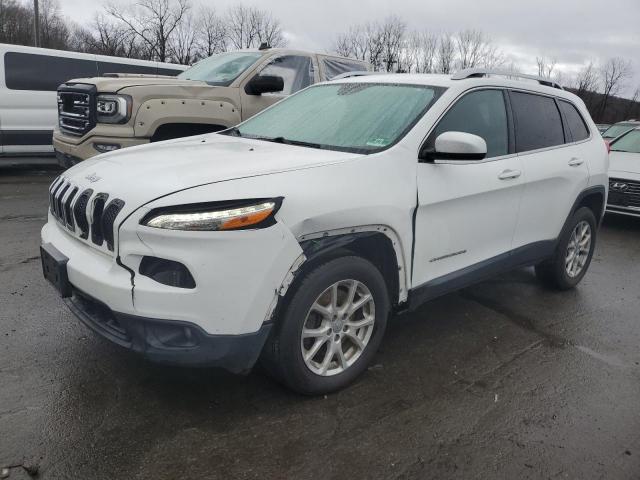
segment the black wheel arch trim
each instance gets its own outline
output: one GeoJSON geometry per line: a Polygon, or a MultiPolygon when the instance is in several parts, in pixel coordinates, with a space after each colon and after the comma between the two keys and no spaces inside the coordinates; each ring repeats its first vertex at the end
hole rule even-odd
{"type": "Polygon", "coordinates": [[[300,245],[306,258],[296,276],[302,271],[311,267],[320,259],[327,259],[333,256],[339,256],[347,252],[359,255],[372,262],[381,272],[385,278],[389,292],[391,304],[398,304],[400,284],[399,275],[404,275],[403,268],[399,261],[391,238],[382,231],[376,230],[365,230],[356,232],[320,237],[301,241],[300,245]],[[363,254],[364,244],[355,245],[359,242],[365,242],[370,239],[383,242],[387,244],[384,257],[371,258],[382,253],[378,251],[374,252],[370,251],[369,255],[363,254]],[[387,253],[392,256],[387,258],[387,253]]]}
{"type": "Polygon", "coordinates": [[[602,207],[600,212],[594,212],[599,226],[603,219],[606,207],[607,201],[607,192],[605,186],[601,185],[596,185],[587,188],[582,191],[578,196],[575,201],[571,209],[564,226],[563,231],[571,217],[582,203],[583,200],[587,197],[594,194],[598,194],[602,195],[602,207]]]}

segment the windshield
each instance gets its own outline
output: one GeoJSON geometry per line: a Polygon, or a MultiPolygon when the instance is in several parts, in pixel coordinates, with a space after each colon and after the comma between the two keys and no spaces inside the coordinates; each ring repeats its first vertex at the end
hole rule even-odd
{"type": "Polygon", "coordinates": [[[602,135],[603,137],[608,138],[615,138],[632,129],[636,125],[624,124],[615,124],[607,129],[602,135]]]}
{"type": "Polygon", "coordinates": [[[177,78],[183,79],[204,81],[211,85],[222,86],[228,86],[240,75],[257,61],[262,55],[262,53],[254,52],[231,52],[212,56],[197,63],[193,66],[178,75],[177,78]]]}
{"type": "Polygon", "coordinates": [[[229,134],[312,147],[363,153],[370,153],[387,148],[403,137],[428,109],[445,89],[440,87],[392,84],[356,83],[337,83],[311,87],[280,102],[274,106],[231,130],[229,134]]]}
{"type": "Polygon", "coordinates": [[[611,151],[625,152],[634,153],[640,153],[640,130],[633,130],[628,133],[617,140],[611,144],[611,151]]]}

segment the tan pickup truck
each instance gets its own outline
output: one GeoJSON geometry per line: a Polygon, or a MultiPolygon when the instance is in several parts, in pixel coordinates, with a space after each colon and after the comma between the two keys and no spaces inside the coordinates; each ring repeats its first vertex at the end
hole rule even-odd
{"type": "Polygon", "coordinates": [[[233,126],[289,95],[316,82],[323,81],[348,72],[371,70],[371,65],[354,59],[296,50],[263,48],[235,51],[212,56],[199,62],[175,77],[128,74],[112,74],[101,77],[69,80],[58,88],[58,125],[54,131],[53,144],[59,164],[67,167],[98,154],[140,144],[222,130],[233,126]]]}

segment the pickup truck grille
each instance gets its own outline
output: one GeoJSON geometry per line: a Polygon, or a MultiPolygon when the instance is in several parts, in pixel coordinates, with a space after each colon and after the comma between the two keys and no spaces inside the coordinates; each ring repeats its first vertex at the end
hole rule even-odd
{"type": "Polygon", "coordinates": [[[100,247],[106,246],[107,250],[114,251],[115,221],[117,216],[125,205],[124,201],[117,199],[108,200],[109,194],[102,192],[95,193],[92,189],[82,190],[67,179],[59,176],[52,184],[49,191],[50,202],[50,212],[60,225],[81,239],[100,247]]]}
{"type": "Polygon", "coordinates": [[[640,208],[640,182],[614,178],[610,178],[610,183],[608,204],[619,207],[634,208],[640,208]]]}
{"type": "Polygon", "coordinates": [[[95,86],[83,84],[62,84],[58,90],[58,116],[60,129],[65,133],[77,136],[82,136],[92,129],[95,125],[95,86]]]}

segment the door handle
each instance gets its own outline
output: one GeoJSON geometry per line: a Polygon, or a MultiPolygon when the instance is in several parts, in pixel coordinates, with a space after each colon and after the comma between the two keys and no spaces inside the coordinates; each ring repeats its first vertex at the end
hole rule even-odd
{"type": "Polygon", "coordinates": [[[568,165],[574,167],[582,165],[584,162],[584,160],[576,157],[573,157],[568,163],[568,165]]]}
{"type": "Polygon", "coordinates": [[[514,170],[509,169],[502,171],[497,177],[501,180],[514,179],[520,177],[521,173],[522,172],[518,170],[514,170]]]}

